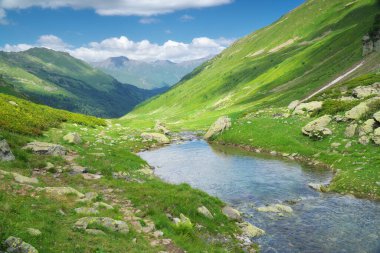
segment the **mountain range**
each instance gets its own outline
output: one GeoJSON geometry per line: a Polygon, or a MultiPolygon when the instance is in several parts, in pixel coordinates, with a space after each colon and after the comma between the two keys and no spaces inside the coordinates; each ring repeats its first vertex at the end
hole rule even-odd
{"type": "Polygon", "coordinates": [[[169,87],[180,81],[182,77],[191,72],[197,67],[213,57],[212,56],[194,60],[177,63],[167,60],[159,60],[152,62],[139,61],[130,59],[124,56],[112,57],[100,62],[91,63],[91,65],[107,73],[115,78],[120,82],[132,84],[140,88],[147,89],[151,89],[169,87]]]}
{"type": "Polygon", "coordinates": [[[28,99],[34,102],[48,105],[57,108],[85,114],[93,115],[103,117],[117,117],[125,114],[135,107],[139,103],[165,90],[144,90],[128,84],[122,83],[110,76],[82,61],[72,57],[67,53],[59,52],[44,48],[33,48],[23,52],[0,52],[0,92],[28,99]]]}

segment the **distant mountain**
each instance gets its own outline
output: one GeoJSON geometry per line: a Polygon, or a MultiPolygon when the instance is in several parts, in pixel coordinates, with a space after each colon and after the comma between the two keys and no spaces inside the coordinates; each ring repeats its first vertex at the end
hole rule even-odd
{"type": "Polygon", "coordinates": [[[177,63],[166,60],[162,60],[153,62],[147,62],[128,59],[127,57],[122,56],[118,57],[111,57],[101,62],[91,63],[91,65],[109,74],[121,82],[132,84],[140,88],[151,89],[169,87],[180,81],[182,77],[191,72],[200,65],[211,58],[211,57],[177,63]]]}
{"type": "Polygon", "coordinates": [[[106,117],[117,117],[123,115],[131,110],[139,103],[163,91],[164,90],[144,90],[131,85],[122,83],[110,76],[84,62],[73,57],[66,53],[51,50],[43,48],[34,48],[26,51],[14,53],[0,52],[0,92],[25,98],[35,102],[48,105],[57,108],[85,114],[106,117]]]}

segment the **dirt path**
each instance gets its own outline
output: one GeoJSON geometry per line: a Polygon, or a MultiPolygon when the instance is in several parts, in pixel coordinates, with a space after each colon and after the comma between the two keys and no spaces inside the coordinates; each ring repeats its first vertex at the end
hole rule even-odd
{"type": "Polygon", "coordinates": [[[308,100],[316,95],[329,88],[333,86],[351,74],[364,65],[365,61],[363,61],[361,62],[353,68],[348,71],[334,80],[324,86],[318,90],[314,92],[310,95],[302,100],[301,102],[304,102],[308,100]]]}

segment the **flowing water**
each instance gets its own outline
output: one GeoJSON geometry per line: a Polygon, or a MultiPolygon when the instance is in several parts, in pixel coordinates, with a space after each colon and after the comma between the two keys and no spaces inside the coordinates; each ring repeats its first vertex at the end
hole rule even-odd
{"type": "Polygon", "coordinates": [[[332,176],[330,172],[302,166],[298,163],[275,159],[271,156],[259,155],[231,148],[216,146],[211,146],[205,142],[197,140],[180,144],[175,144],[159,149],[140,153],[141,157],[156,167],[155,174],[164,180],[173,183],[187,183],[210,194],[218,197],[244,213],[246,220],[266,231],[267,235],[253,240],[261,245],[263,253],[337,253],[341,252],[354,253],[380,253],[380,203],[367,200],[362,200],[336,194],[324,194],[313,191],[307,185],[311,182],[328,182],[332,176]],[[264,205],[284,202],[291,206],[295,212],[289,215],[279,216],[278,214],[257,212],[256,208],[264,205]]]}

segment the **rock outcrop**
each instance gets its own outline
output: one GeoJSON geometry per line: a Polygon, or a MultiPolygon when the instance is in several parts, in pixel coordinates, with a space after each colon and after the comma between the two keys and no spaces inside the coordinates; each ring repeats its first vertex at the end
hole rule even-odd
{"type": "Polygon", "coordinates": [[[53,196],[54,197],[59,197],[67,195],[73,195],[79,197],[77,198],[82,198],[86,196],[75,189],[70,187],[46,187],[40,189],[44,191],[48,194],[53,196]]]}
{"type": "Polygon", "coordinates": [[[327,126],[332,120],[331,116],[329,115],[325,115],[312,121],[302,128],[302,133],[312,138],[319,139],[332,134],[332,132],[327,126]]]}
{"type": "Polygon", "coordinates": [[[226,130],[228,130],[231,126],[232,125],[231,120],[230,118],[226,116],[221,116],[223,117],[218,118],[216,122],[214,122],[208,130],[206,134],[204,135],[204,139],[208,140],[209,139],[213,136],[217,134],[221,133],[226,130]]]}
{"type": "Polygon", "coordinates": [[[0,143],[0,161],[11,161],[15,159],[15,158],[6,140],[1,140],[0,143]]]}
{"type": "Polygon", "coordinates": [[[375,122],[380,123],[380,111],[378,112],[376,112],[373,116],[373,118],[377,121],[375,122]]]}
{"type": "Polygon", "coordinates": [[[372,138],[374,142],[376,145],[380,145],[380,127],[378,128],[375,129],[375,130],[372,138]]]}
{"type": "Polygon", "coordinates": [[[142,133],[141,136],[144,140],[155,141],[156,141],[161,144],[169,144],[170,142],[169,138],[164,135],[165,134],[157,133],[142,133]]]}
{"type": "Polygon", "coordinates": [[[46,155],[61,156],[66,155],[66,150],[63,146],[56,144],[42,142],[38,142],[36,141],[34,142],[29,143],[22,149],[29,149],[33,151],[35,153],[41,155],[46,155]]]}
{"type": "Polygon", "coordinates": [[[300,104],[300,101],[298,100],[294,100],[296,101],[293,101],[289,104],[287,108],[292,111],[300,104]]]}

